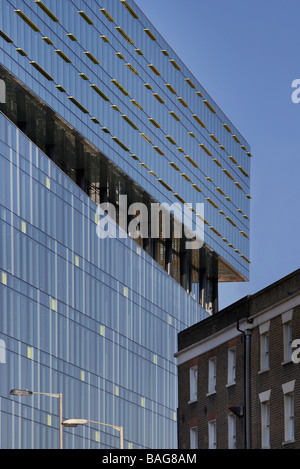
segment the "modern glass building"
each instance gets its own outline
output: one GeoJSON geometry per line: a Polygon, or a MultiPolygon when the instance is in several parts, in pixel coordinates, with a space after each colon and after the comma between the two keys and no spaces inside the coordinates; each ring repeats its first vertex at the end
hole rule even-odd
{"type": "Polygon", "coordinates": [[[63,428],[64,448],[117,448],[121,442],[119,432],[104,424],[124,427],[124,448],[177,448],[177,376],[175,359],[177,332],[218,311],[218,282],[247,281],[249,269],[249,180],[251,155],[249,145],[134,2],[130,0],[5,0],[0,7],[0,230],[0,448],[57,448],[59,443],[60,419],[82,418],[93,422],[79,428],[63,428]],[[10,389],[33,390],[29,396],[10,396],[10,389]],[[167,212],[160,211],[151,214],[164,203],[167,212]],[[170,214],[170,225],[166,224],[165,213],[170,214]],[[190,243],[196,237],[198,244],[190,243]]]}

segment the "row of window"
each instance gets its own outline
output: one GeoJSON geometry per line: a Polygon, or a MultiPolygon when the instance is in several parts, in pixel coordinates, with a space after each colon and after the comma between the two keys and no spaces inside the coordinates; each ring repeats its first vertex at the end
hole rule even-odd
{"type": "MultiPolygon", "coordinates": [[[[227,386],[235,384],[236,376],[236,347],[231,347],[233,348],[228,349],[227,372],[227,386]]],[[[208,359],[208,382],[207,395],[214,394],[216,391],[217,360],[215,356],[208,359]]],[[[198,397],[198,366],[196,365],[190,368],[190,398],[189,402],[193,402],[197,401],[198,397]]]]}
{"type": "MultiPolygon", "coordinates": [[[[223,241],[233,248],[235,253],[239,254],[242,259],[249,263],[249,261],[238,249],[234,248],[233,244],[228,242],[228,240],[223,236],[212,226],[209,227],[216,235],[221,237],[223,241]]],[[[53,80],[52,77],[35,62],[31,61],[30,63],[41,73],[48,79],[53,80]]],[[[74,104],[83,112],[88,114],[88,111],[73,97],[69,97],[70,101],[74,104]]],[[[122,149],[126,151],[130,151],[117,137],[111,137],[122,149]]],[[[106,100],[110,100],[94,85],[90,86],[101,96],[106,100]]],[[[234,226],[237,226],[231,219],[230,217],[226,216],[223,210],[219,210],[219,213],[225,216],[225,219],[229,222],[234,226]]],[[[215,208],[219,207],[208,197],[205,199],[212,204],[215,208]]],[[[186,178],[189,183],[192,180],[182,172],[182,176],[186,178]]],[[[123,88],[116,80],[112,80],[119,88],[123,88]]],[[[239,230],[242,236],[248,237],[246,233],[242,230],[239,230]]],[[[159,148],[154,146],[154,148],[162,154],[164,154],[159,148]]],[[[93,116],[92,120],[97,123],[101,123],[93,116]]],[[[195,184],[191,184],[197,189],[195,190],[202,191],[195,184]]],[[[225,195],[223,191],[218,187],[217,188],[220,193],[225,195]]],[[[58,86],[60,91],[65,91],[59,84],[58,86]]],[[[153,175],[157,176],[154,172],[150,170],[149,173],[153,175]]],[[[164,182],[161,178],[157,178],[158,182],[164,182]]],[[[165,182],[165,186],[169,190],[173,190],[168,186],[165,182]]],[[[128,122],[129,119],[125,116],[121,115],[128,122]]],[[[109,130],[105,128],[101,129],[109,133],[109,130]]],[[[147,169],[150,169],[146,166],[141,163],[140,164],[147,169]]],[[[206,179],[212,182],[212,179],[207,177],[206,179]]],[[[146,137],[142,132],[140,136],[146,137]]],[[[129,123],[134,127],[134,123],[130,122],[129,123]]],[[[230,198],[226,196],[226,200],[230,200],[230,198]]],[[[190,161],[189,157],[185,158],[190,161]]],[[[174,195],[178,198],[178,194],[174,195]]],[[[195,167],[195,162],[192,163],[195,167]]],[[[207,221],[205,222],[210,225],[207,221]]],[[[184,200],[181,198],[182,202],[184,200]]]]}
{"type": "MultiPolygon", "coordinates": [[[[290,361],[292,358],[293,349],[292,344],[292,310],[282,315],[283,331],[283,363],[290,361]]],[[[269,369],[269,333],[270,321],[260,326],[260,373],[269,369]]],[[[228,349],[227,374],[227,385],[235,384],[236,372],[236,350],[234,346],[233,348],[228,349]]],[[[216,392],[217,357],[213,356],[208,361],[208,394],[212,394],[216,392]]],[[[190,402],[196,401],[198,396],[198,366],[192,366],[190,369],[190,402]]]]}
{"type": "MultiPolygon", "coordinates": [[[[15,11],[32,27],[30,20],[19,10],[15,11]]],[[[59,50],[55,50],[65,61],[70,62],[63,53],[63,52],[59,50]]],[[[89,52],[85,52],[90,59],[95,63],[98,63],[96,59],[89,52]]],[[[247,176],[249,175],[243,169],[241,166],[238,166],[238,167],[246,177],[247,176]]],[[[225,124],[223,124],[224,128],[229,132],[231,132],[230,128],[225,124]]],[[[210,106],[206,99],[204,102],[210,110],[211,108],[212,110],[211,104],[210,106]]],[[[85,18],[85,16],[84,12],[79,12],[80,15],[85,18]]],[[[236,162],[233,157],[230,157],[235,164],[236,162]]],[[[215,141],[216,139],[211,133],[210,135],[212,139],[213,138],[213,136],[215,141]]],[[[94,23],[92,21],[88,21],[89,25],[94,23]]],[[[225,149],[221,144],[220,148],[225,149]]],[[[39,6],[43,6],[42,2],[41,4],[40,2],[39,6]]],[[[205,126],[201,121],[201,125],[205,127],[205,126]]],[[[44,40],[49,38],[43,38],[44,40]]],[[[193,117],[197,117],[195,114],[193,117]]],[[[235,140],[239,141],[237,138],[235,140]]],[[[190,83],[190,80],[187,82],[190,83]]],[[[39,29],[35,29],[33,30],[37,30],[39,29]]],[[[127,64],[125,65],[129,65],[131,64],[127,64]]],[[[52,43],[51,40],[50,43],[52,43]]],[[[244,147],[243,144],[242,147],[244,147]]]]}
{"type": "MultiPolygon", "coordinates": [[[[292,319],[293,309],[284,313],[281,317],[282,323],[283,345],[283,354],[282,359],[284,363],[292,360],[293,347],[292,346],[292,319]]],[[[269,349],[270,341],[270,321],[260,325],[259,331],[260,333],[260,371],[263,372],[269,369],[270,347],[269,349]]]]}
{"type": "MultiPolygon", "coordinates": [[[[228,427],[227,433],[228,449],[236,449],[236,417],[233,413],[229,413],[227,417],[227,421],[228,427]]],[[[217,419],[213,419],[208,422],[208,429],[207,427],[208,435],[208,449],[217,449],[217,419]]],[[[198,426],[194,426],[190,428],[190,449],[196,449],[199,447],[198,440],[198,426]]]]}
{"type": "MultiPolygon", "coordinates": [[[[283,440],[282,444],[288,444],[295,441],[295,433],[294,392],[295,380],[282,384],[284,416],[283,435],[283,440]]],[[[271,436],[270,423],[272,414],[271,410],[270,399],[271,390],[259,394],[260,406],[261,449],[271,448],[271,436]]],[[[233,413],[229,413],[227,417],[228,425],[228,431],[227,435],[228,441],[228,449],[236,449],[236,417],[233,413]]],[[[208,449],[217,449],[217,419],[213,419],[208,422],[208,449]]],[[[190,428],[190,449],[198,449],[198,426],[194,426],[190,428]]],[[[277,417],[278,415],[278,410],[277,406],[273,410],[273,415],[277,417]]]]}
{"type": "MultiPolygon", "coordinates": [[[[291,443],[294,442],[295,436],[294,394],[295,379],[282,385],[284,417],[284,433],[283,444],[291,443]]],[[[270,403],[271,390],[269,390],[259,394],[261,417],[261,448],[271,448],[271,438],[270,423],[272,415],[278,417],[278,409],[277,405],[271,412],[272,407],[270,403]]]]}

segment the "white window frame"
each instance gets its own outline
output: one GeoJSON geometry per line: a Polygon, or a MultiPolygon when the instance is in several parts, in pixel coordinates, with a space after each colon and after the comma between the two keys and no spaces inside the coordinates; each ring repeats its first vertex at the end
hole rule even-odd
{"type": "Polygon", "coordinates": [[[261,403],[261,441],[262,447],[263,449],[268,448],[270,448],[270,404],[268,401],[261,403]]]}
{"type": "Polygon", "coordinates": [[[260,372],[264,371],[269,370],[269,335],[270,321],[267,321],[267,322],[261,325],[260,325],[259,329],[260,335],[260,372]]]}
{"type": "Polygon", "coordinates": [[[261,411],[261,445],[262,449],[265,449],[270,448],[270,398],[271,390],[269,390],[259,394],[260,405],[261,411]]]}
{"type": "Polygon", "coordinates": [[[217,449],[217,428],[216,421],[215,419],[208,422],[208,445],[209,449],[217,449]]]}
{"type": "Polygon", "coordinates": [[[198,449],[198,427],[195,426],[190,428],[190,449],[198,449]]]}
{"type": "Polygon", "coordinates": [[[294,425],[295,425],[294,418],[294,392],[295,380],[286,383],[282,385],[282,389],[284,396],[284,443],[288,443],[293,442],[295,437],[294,430],[295,430],[294,425]]]}
{"type": "Polygon", "coordinates": [[[228,416],[228,449],[236,449],[236,417],[233,413],[229,413],[228,416]]]}
{"type": "Polygon", "coordinates": [[[232,385],[236,383],[236,347],[231,347],[233,348],[228,349],[228,363],[227,382],[227,386],[232,385]]]}
{"type": "Polygon", "coordinates": [[[288,310],[290,311],[287,311],[281,315],[283,328],[283,364],[292,360],[292,355],[293,351],[292,344],[292,322],[293,310],[288,310]]]}
{"type": "Polygon", "coordinates": [[[216,393],[216,382],[217,364],[217,360],[216,356],[209,358],[208,365],[208,395],[216,393]]]}
{"type": "Polygon", "coordinates": [[[191,367],[190,368],[189,372],[190,392],[190,396],[189,403],[197,401],[198,397],[198,366],[196,365],[191,367]]]}
{"type": "Polygon", "coordinates": [[[286,362],[291,361],[293,349],[292,348],[292,324],[293,323],[290,322],[283,324],[283,341],[284,353],[283,358],[284,362],[286,362]]]}

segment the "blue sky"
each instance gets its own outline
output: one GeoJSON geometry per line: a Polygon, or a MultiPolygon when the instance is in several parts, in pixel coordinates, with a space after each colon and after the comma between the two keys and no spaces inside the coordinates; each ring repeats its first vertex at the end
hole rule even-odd
{"type": "Polygon", "coordinates": [[[136,0],[137,4],[223,111],[244,136],[251,146],[252,159],[251,178],[251,253],[250,280],[246,283],[220,285],[220,309],[244,296],[258,291],[300,267],[300,105],[292,102],[292,81],[300,78],[300,56],[299,52],[300,36],[300,0],[226,0],[136,0]]]}

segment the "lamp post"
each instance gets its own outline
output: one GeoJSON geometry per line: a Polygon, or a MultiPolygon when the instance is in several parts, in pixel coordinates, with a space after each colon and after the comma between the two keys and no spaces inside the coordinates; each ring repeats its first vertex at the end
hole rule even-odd
{"type": "Polygon", "coordinates": [[[62,425],[68,427],[76,427],[79,425],[83,425],[89,423],[93,423],[95,424],[107,426],[112,428],[120,432],[120,449],[123,449],[123,427],[121,426],[117,426],[105,423],[90,420],[84,419],[69,419],[62,422],[62,425]]]}
{"type": "Polygon", "coordinates": [[[30,396],[34,394],[44,395],[47,396],[57,398],[59,399],[59,448],[63,450],[63,427],[62,423],[63,419],[63,397],[62,393],[57,394],[53,393],[34,392],[32,391],[26,390],[12,389],[10,392],[11,395],[20,396],[30,396]]]}

